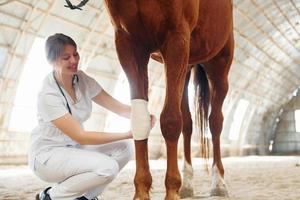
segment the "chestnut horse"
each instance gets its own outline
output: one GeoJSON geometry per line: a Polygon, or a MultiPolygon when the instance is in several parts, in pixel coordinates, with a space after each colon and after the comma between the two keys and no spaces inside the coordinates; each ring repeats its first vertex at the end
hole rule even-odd
{"type": "MultiPolygon", "coordinates": [[[[167,169],[165,181],[166,191],[165,199],[170,200],[179,199],[179,192],[182,197],[193,196],[193,191],[191,185],[192,172],[190,146],[192,127],[192,122],[188,104],[188,83],[191,69],[193,65],[197,64],[196,76],[199,102],[198,111],[203,132],[207,118],[208,120],[213,142],[213,158],[211,195],[228,195],[223,178],[224,174],[220,151],[220,136],[223,122],[222,105],[228,90],[228,74],[233,57],[234,42],[233,37],[232,0],[226,0],[108,0],[104,0],[114,26],[116,47],[119,59],[129,81],[132,99],[142,99],[148,102],[148,87],[147,66],[151,53],[156,53],[156,58],[162,60],[165,66],[166,84],[166,94],[164,106],[160,118],[161,130],[166,143],[167,151],[167,169]],[[183,133],[185,162],[182,188],[177,162],[177,144],[181,132],[183,133]],[[211,111],[208,118],[208,109],[211,105],[211,111]]],[[[142,140],[135,140],[136,157],[135,194],[134,199],[150,199],[149,194],[152,181],[148,161],[147,139],[142,140]]],[[[205,142],[204,135],[202,131],[202,144],[205,142]]]]}
{"type": "Polygon", "coordinates": [[[202,132],[201,143],[206,145],[208,140],[204,137],[205,125],[208,123],[212,136],[213,152],[211,195],[217,195],[222,196],[227,195],[226,187],[223,179],[224,171],[221,159],[220,146],[220,137],[223,123],[222,106],[228,90],[228,74],[233,57],[234,44],[233,31],[232,0],[105,0],[105,4],[110,16],[115,32],[115,40],[118,57],[129,81],[132,101],[139,100],[144,103],[132,108],[138,112],[132,118],[134,128],[133,133],[135,141],[136,157],[135,192],[134,199],[150,199],[149,193],[152,181],[148,161],[147,141],[149,130],[150,116],[147,109],[148,93],[148,80],[147,65],[151,55],[155,59],[164,63],[166,80],[166,94],[164,106],[160,118],[161,130],[166,143],[167,153],[167,169],[165,181],[166,191],[165,199],[174,200],[193,195],[193,190],[191,184],[193,173],[190,150],[192,127],[192,122],[188,102],[188,85],[191,69],[195,66],[194,79],[196,84],[198,103],[197,110],[202,132]],[[181,132],[183,133],[184,145],[184,158],[183,181],[182,185],[177,162],[177,144],[181,132]]]}

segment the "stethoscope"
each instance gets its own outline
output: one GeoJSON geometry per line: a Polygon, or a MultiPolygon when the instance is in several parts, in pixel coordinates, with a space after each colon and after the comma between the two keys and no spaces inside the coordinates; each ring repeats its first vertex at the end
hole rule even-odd
{"type": "MultiPolygon", "coordinates": [[[[55,76],[55,72],[53,70],[53,77],[61,93],[65,99],[67,104],[67,108],[70,114],[72,115],[71,109],[69,105],[68,101],[62,89],[58,83],[58,82],[55,76]]],[[[78,76],[76,73],[74,76],[73,74],[72,83],[73,85],[79,81],[78,76]]]]}

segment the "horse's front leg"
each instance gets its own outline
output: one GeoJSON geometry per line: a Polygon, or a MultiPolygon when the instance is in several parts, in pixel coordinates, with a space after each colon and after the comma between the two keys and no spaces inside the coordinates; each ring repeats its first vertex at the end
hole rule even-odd
{"type": "Polygon", "coordinates": [[[165,45],[161,51],[165,62],[166,80],[166,94],[164,107],[160,119],[162,133],[166,142],[167,152],[167,170],[165,182],[166,188],[166,200],[175,200],[179,199],[179,191],[181,184],[181,179],[178,168],[177,157],[177,150],[178,140],[183,126],[181,108],[181,103],[183,92],[187,71],[188,65],[189,43],[189,33],[187,27],[180,27],[179,30],[175,31],[168,35],[165,45]]]}
{"type": "Polygon", "coordinates": [[[147,66],[149,59],[150,53],[133,41],[128,34],[123,31],[116,31],[116,48],[120,62],[127,76],[130,85],[131,97],[131,127],[135,143],[136,167],[136,172],[134,180],[135,188],[135,192],[134,199],[143,200],[150,199],[149,193],[152,183],[152,179],[149,168],[147,143],[150,130],[150,115],[147,108],[148,98],[148,83],[147,66]]]}

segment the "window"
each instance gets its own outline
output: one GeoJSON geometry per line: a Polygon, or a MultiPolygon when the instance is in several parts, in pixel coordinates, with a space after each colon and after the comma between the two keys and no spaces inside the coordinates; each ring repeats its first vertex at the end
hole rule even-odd
{"type": "Polygon", "coordinates": [[[244,99],[240,99],[238,103],[238,105],[236,109],[234,114],[233,121],[230,128],[229,137],[230,140],[238,140],[242,123],[244,119],[247,109],[249,105],[249,101],[248,101],[244,99]]]}
{"type": "Polygon", "coordinates": [[[32,47],[28,55],[28,58],[23,70],[23,72],[20,77],[16,95],[14,102],[14,106],[12,110],[11,116],[8,129],[11,131],[26,132],[30,132],[37,124],[37,119],[36,114],[37,112],[36,107],[37,95],[40,88],[43,80],[46,75],[51,72],[52,68],[47,62],[44,50],[44,46],[45,40],[41,38],[37,38],[34,42],[32,47]]]}
{"type": "MultiPolygon", "coordinates": [[[[127,130],[130,130],[130,120],[126,118],[118,116],[117,114],[110,112],[109,111],[108,117],[107,115],[104,131],[111,132],[123,132],[127,130]]],[[[121,102],[130,105],[130,96],[129,85],[126,77],[124,72],[122,70],[119,75],[118,80],[115,87],[114,92],[112,96],[117,99],[121,102]]]]}
{"type": "Polygon", "coordinates": [[[295,113],[295,126],[296,132],[300,133],[300,109],[297,110],[296,109],[294,115],[295,113]]]}

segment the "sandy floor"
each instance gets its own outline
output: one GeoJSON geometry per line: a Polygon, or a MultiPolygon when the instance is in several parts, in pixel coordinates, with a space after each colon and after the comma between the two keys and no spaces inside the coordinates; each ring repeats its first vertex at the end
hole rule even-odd
{"type": "MultiPolygon", "coordinates": [[[[266,200],[270,199],[275,200],[300,200],[300,156],[280,157],[260,157],[253,156],[249,157],[229,158],[223,159],[226,172],[225,176],[230,194],[230,198],[209,197],[210,177],[205,171],[202,163],[200,159],[193,159],[195,172],[194,185],[195,195],[192,199],[202,199],[217,200],[221,199],[238,200],[266,200]]],[[[26,200],[30,200],[34,199],[34,195],[49,184],[38,180],[26,166],[0,166],[0,200],[14,200],[19,199],[26,200]]],[[[107,189],[103,195],[103,200],[127,200],[132,199],[134,188],[133,184],[134,168],[134,162],[130,162],[111,185],[107,189]]],[[[153,180],[153,187],[151,195],[153,200],[163,200],[165,192],[164,186],[165,160],[150,161],[153,180]]]]}

